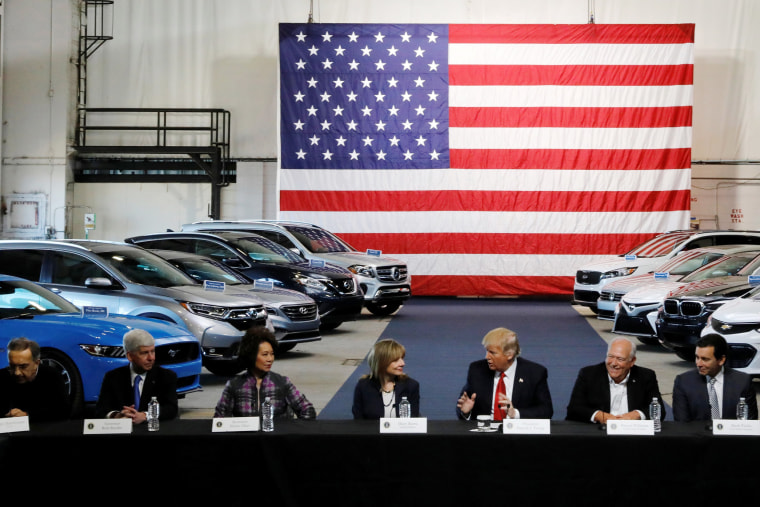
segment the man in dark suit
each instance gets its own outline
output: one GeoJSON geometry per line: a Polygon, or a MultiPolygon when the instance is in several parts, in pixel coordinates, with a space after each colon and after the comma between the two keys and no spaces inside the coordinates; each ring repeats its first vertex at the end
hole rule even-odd
{"type": "Polygon", "coordinates": [[[661,419],[665,418],[665,407],[662,401],[655,372],[635,365],[636,357],[636,345],[626,338],[615,338],[609,345],[605,362],[582,368],[576,380],[567,409],[566,419],[584,422],[606,423],[609,419],[626,419],[635,420],[648,418],[648,408],[653,398],[657,398],[661,407],[661,419]]]}
{"type": "Polygon", "coordinates": [[[697,341],[695,353],[695,361],[697,369],[688,371],[677,376],[674,383],[673,396],[674,420],[679,421],[709,421],[713,419],[736,419],[736,411],[740,396],[745,398],[748,408],[748,419],[758,419],[758,409],[755,393],[750,376],[726,367],[727,343],[722,336],[715,334],[708,334],[697,341]],[[713,416],[711,399],[711,384],[714,390],[716,418],[713,416]]]}
{"type": "Polygon", "coordinates": [[[160,405],[159,420],[167,420],[175,418],[179,412],[176,392],[177,376],[173,371],[162,368],[155,364],[155,343],[153,338],[146,330],[134,329],[124,335],[124,348],[130,364],[110,371],[104,377],[96,407],[96,416],[102,418],[131,418],[134,424],[139,424],[147,420],[147,409],[152,397],[156,397],[160,405]]]}
{"type": "Polygon", "coordinates": [[[497,328],[486,334],[482,341],[486,351],[486,358],[470,364],[466,383],[458,400],[456,410],[458,418],[468,420],[474,415],[492,415],[494,420],[501,420],[505,418],[551,418],[553,411],[552,403],[547,380],[548,376],[546,368],[538,364],[519,357],[520,348],[516,333],[506,328],[497,328]]]}

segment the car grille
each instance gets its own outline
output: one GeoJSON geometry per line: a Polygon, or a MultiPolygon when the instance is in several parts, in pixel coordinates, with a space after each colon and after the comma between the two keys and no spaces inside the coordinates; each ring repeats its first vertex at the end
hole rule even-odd
{"type": "Polygon", "coordinates": [[[580,284],[587,284],[591,285],[598,284],[601,278],[601,272],[593,271],[585,271],[579,270],[576,274],[576,282],[580,284]]]}
{"type": "Polygon", "coordinates": [[[647,320],[642,317],[632,317],[623,315],[619,315],[615,322],[613,331],[625,334],[629,334],[641,336],[649,336],[653,335],[653,331],[647,320]]]}
{"type": "Polygon", "coordinates": [[[229,322],[234,327],[239,330],[244,331],[252,327],[257,326],[265,325],[267,317],[267,313],[263,306],[257,306],[257,307],[234,309],[229,312],[225,321],[229,322]]]}
{"type": "Polygon", "coordinates": [[[317,306],[313,303],[307,304],[286,306],[282,306],[281,309],[290,320],[295,321],[303,321],[314,320],[317,315],[317,306]]]}
{"type": "Polygon", "coordinates": [[[726,365],[731,368],[745,368],[752,362],[757,352],[755,348],[746,344],[729,344],[726,365]]]}
{"type": "Polygon", "coordinates": [[[673,299],[666,299],[663,306],[664,312],[669,315],[698,316],[704,311],[704,304],[699,301],[681,301],[673,299]]]}
{"type": "Polygon", "coordinates": [[[578,290],[574,291],[574,301],[580,302],[593,303],[595,306],[599,297],[599,292],[593,291],[585,291],[578,290]]]}
{"type": "Polygon", "coordinates": [[[760,327],[760,323],[738,324],[729,324],[718,320],[713,318],[711,322],[711,326],[714,330],[723,334],[738,334],[747,332],[755,329],[760,327]]]}
{"type": "Polygon", "coordinates": [[[327,282],[333,289],[342,294],[352,294],[356,292],[356,287],[353,278],[345,278],[343,279],[339,279],[331,280],[327,282]]]}
{"type": "Polygon", "coordinates": [[[602,291],[601,296],[600,294],[600,299],[607,301],[620,301],[622,298],[624,294],[622,293],[616,293],[612,291],[602,291]]]}
{"type": "Polygon", "coordinates": [[[408,274],[406,266],[402,265],[396,266],[384,266],[376,268],[377,276],[380,281],[387,282],[398,282],[406,280],[408,274]]]}
{"type": "Polygon", "coordinates": [[[163,365],[184,363],[196,360],[200,356],[199,343],[195,342],[184,342],[164,345],[156,347],[155,351],[156,357],[156,362],[163,365]]]}

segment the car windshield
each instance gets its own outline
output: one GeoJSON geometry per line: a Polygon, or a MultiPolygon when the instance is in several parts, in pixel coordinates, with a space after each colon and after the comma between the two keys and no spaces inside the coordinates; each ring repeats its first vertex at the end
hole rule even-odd
{"type": "Polygon", "coordinates": [[[760,256],[754,257],[747,255],[738,255],[734,256],[725,256],[718,260],[697,270],[683,278],[681,282],[689,282],[725,276],[746,276],[751,273],[760,266],[760,256]]]}
{"type": "Polygon", "coordinates": [[[0,319],[13,318],[23,315],[32,315],[58,313],[75,313],[80,312],[78,308],[63,298],[28,281],[15,280],[0,281],[0,319]]]}
{"type": "Polygon", "coordinates": [[[129,281],[133,283],[165,288],[170,287],[196,284],[197,282],[179,270],[163,259],[145,250],[136,248],[132,249],[116,249],[109,251],[97,252],[100,257],[129,281]]]}
{"type": "Polygon", "coordinates": [[[210,260],[200,259],[173,259],[168,261],[198,282],[211,281],[223,282],[229,285],[237,285],[244,283],[242,278],[234,274],[227,268],[210,260]]]}
{"type": "Polygon", "coordinates": [[[252,260],[279,264],[297,264],[306,262],[303,258],[286,248],[266,238],[259,236],[252,236],[248,237],[231,239],[230,243],[247,254],[252,260]]]}
{"type": "Polygon", "coordinates": [[[347,252],[355,251],[354,249],[333,234],[325,230],[311,227],[295,226],[287,226],[286,229],[297,238],[299,242],[305,246],[311,253],[324,253],[347,252]]]}
{"type": "Polygon", "coordinates": [[[648,258],[664,256],[671,252],[675,247],[695,233],[686,231],[686,232],[671,233],[660,235],[650,240],[639,245],[624,255],[636,255],[637,257],[648,258]]]}
{"type": "Polygon", "coordinates": [[[678,255],[659,268],[657,271],[670,273],[670,275],[686,275],[691,273],[697,269],[723,257],[724,254],[713,252],[702,252],[698,250],[693,250],[678,254],[678,255]]]}

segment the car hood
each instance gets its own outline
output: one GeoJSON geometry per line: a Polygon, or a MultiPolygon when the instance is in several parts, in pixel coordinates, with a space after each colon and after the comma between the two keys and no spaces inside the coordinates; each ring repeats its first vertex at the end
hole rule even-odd
{"type": "Polygon", "coordinates": [[[26,318],[6,319],[0,320],[1,334],[20,332],[25,336],[36,341],[47,344],[51,337],[64,333],[69,336],[73,334],[78,334],[78,340],[89,339],[89,343],[96,344],[120,346],[123,342],[123,335],[131,330],[139,328],[147,331],[155,338],[157,346],[163,343],[182,341],[198,341],[185,329],[172,324],[152,319],[119,315],[92,318],[88,317],[83,317],[79,314],[58,314],[36,315],[26,318]]]}
{"type": "Polygon", "coordinates": [[[258,305],[262,305],[263,301],[254,294],[250,294],[245,297],[205,289],[200,285],[187,285],[164,288],[151,286],[146,286],[147,290],[155,294],[171,298],[175,300],[210,304],[215,305],[231,307],[250,307],[251,304],[258,305]]]}
{"type": "Polygon", "coordinates": [[[275,287],[271,290],[258,289],[254,289],[252,284],[240,284],[242,285],[228,286],[225,289],[225,294],[233,295],[239,297],[247,297],[259,298],[265,304],[302,304],[315,302],[314,300],[306,295],[293,290],[275,287]]]}
{"type": "Polygon", "coordinates": [[[312,254],[327,261],[343,266],[349,266],[357,264],[377,266],[381,265],[406,264],[404,261],[383,255],[379,256],[370,255],[363,252],[354,251],[350,252],[340,252],[322,253],[312,254]]]}
{"type": "Polygon", "coordinates": [[[667,259],[663,257],[647,258],[638,258],[632,261],[626,261],[624,256],[609,256],[611,257],[601,259],[595,262],[582,266],[578,271],[597,271],[602,273],[620,268],[637,266],[639,267],[635,273],[637,274],[644,269],[649,269],[662,264],[667,259]]]}
{"type": "Polygon", "coordinates": [[[663,282],[671,282],[680,280],[684,275],[679,275],[671,276],[666,280],[654,280],[654,273],[644,273],[646,274],[633,275],[616,280],[607,284],[604,288],[605,291],[613,291],[617,293],[625,293],[652,284],[659,284],[663,282]]]}
{"type": "Polygon", "coordinates": [[[634,289],[627,293],[622,299],[625,303],[635,304],[652,303],[661,302],[673,291],[678,289],[682,284],[676,281],[666,280],[660,280],[634,289]]]}
{"type": "Polygon", "coordinates": [[[723,322],[734,324],[749,323],[753,323],[760,322],[760,301],[754,299],[738,298],[727,302],[716,310],[713,314],[713,318],[723,322]]]}
{"type": "Polygon", "coordinates": [[[721,297],[725,292],[744,289],[749,290],[753,287],[744,281],[738,282],[725,282],[721,284],[704,286],[692,284],[700,284],[703,282],[693,282],[684,286],[675,292],[669,297],[683,300],[692,299],[705,299],[714,297],[717,298],[721,297]]]}

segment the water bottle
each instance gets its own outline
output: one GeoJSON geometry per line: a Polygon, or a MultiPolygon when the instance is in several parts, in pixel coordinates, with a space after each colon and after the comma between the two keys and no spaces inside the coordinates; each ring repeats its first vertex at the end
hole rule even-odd
{"type": "Polygon", "coordinates": [[[272,432],[274,429],[274,408],[273,404],[270,399],[270,397],[266,397],[262,405],[261,409],[262,413],[261,417],[262,425],[262,430],[265,432],[272,432]]]}
{"type": "Polygon", "coordinates": [[[399,418],[411,418],[411,405],[406,396],[403,396],[401,401],[398,407],[398,412],[399,418]]]}
{"type": "Polygon", "coordinates": [[[148,406],[147,415],[148,431],[159,431],[159,416],[160,410],[159,403],[154,395],[151,400],[148,406]]]}
{"type": "Polygon", "coordinates": [[[655,396],[649,406],[649,415],[650,419],[654,422],[654,432],[661,432],[661,406],[657,398],[655,396]]]}
{"type": "Polygon", "coordinates": [[[736,420],[748,420],[748,406],[744,397],[740,397],[739,401],[737,405],[736,414],[736,420]]]}

